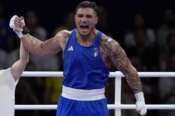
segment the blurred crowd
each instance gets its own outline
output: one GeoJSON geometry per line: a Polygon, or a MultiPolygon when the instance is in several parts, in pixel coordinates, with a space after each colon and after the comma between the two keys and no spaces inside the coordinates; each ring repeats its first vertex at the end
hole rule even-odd
{"type": "MultiPolygon", "coordinates": [[[[142,14],[137,14],[133,15],[133,21],[129,28],[123,31],[122,36],[120,43],[125,50],[128,56],[132,63],[137,69],[139,72],[144,71],[175,71],[175,15],[173,10],[168,9],[162,12],[162,17],[161,22],[158,27],[148,27],[146,24],[150,23],[147,22],[142,14]]],[[[52,77],[46,78],[21,78],[16,90],[16,104],[56,104],[59,96],[61,92],[61,86],[62,78],[52,77]]],[[[174,85],[175,79],[171,78],[143,78],[142,81],[145,95],[146,103],[151,104],[175,104],[175,83],[174,85]]],[[[19,51],[19,40],[16,40],[17,36],[10,30],[8,25],[9,21],[5,16],[3,7],[0,3],[0,69],[6,68],[10,66],[18,59],[19,51]]],[[[46,28],[40,24],[39,18],[35,11],[30,10],[26,12],[24,16],[27,25],[29,29],[31,34],[40,39],[45,40],[54,35],[58,31],[62,29],[73,29],[74,26],[73,21],[73,14],[72,12],[68,14],[66,19],[63,24],[58,26],[53,33],[49,34],[46,28]]],[[[62,71],[63,69],[62,53],[58,53],[60,54],[41,57],[39,56],[30,55],[30,62],[26,69],[28,71],[62,71]]],[[[100,21],[97,27],[105,33],[111,36],[116,40],[119,39],[109,32],[109,28],[107,20],[107,13],[102,6],[100,12],[100,21]]],[[[122,81],[123,85],[122,90],[122,103],[134,103],[134,97],[126,83],[124,79],[122,81]]],[[[109,104],[114,103],[114,82],[111,78],[106,86],[106,94],[109,99],[109,104]]],[[[56,115],[54,111],[16,111],[16,116],[21,115],[27,112],[34,116],[47,116],[50,114],[56,115]]],[[[175,111],[171,110],[167,111],[148,111],[148,116],[175,116],[175,111]]],[[[136,113],[134,111],[123,111],[122,113],[127,116],[128,112],[131,114],[128,116],[136,116],[136,113]]],[[[111,71],[115,71],[112,68],[111,71]]],[[[111,112],[111,116],[114,114],[111,112]]]]}

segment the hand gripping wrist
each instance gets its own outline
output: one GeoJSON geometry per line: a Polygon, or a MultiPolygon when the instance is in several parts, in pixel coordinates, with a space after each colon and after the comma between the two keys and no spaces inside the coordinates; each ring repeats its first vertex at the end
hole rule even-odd
{"type": "Polygon", "coordinates": [[[139,92],[135,94],[136,102],[136,110],[139,114],[143,116],[146,115],[147,111],[145,104],[145,101],[143,92],[139,92]]]}

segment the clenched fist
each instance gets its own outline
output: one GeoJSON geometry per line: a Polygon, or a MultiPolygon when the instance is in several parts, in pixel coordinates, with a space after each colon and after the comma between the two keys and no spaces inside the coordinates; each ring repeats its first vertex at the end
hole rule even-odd
{"type": "Polygon", "coordinates": [[[22,33],[25,26],[25,22],[23,17],[19,17],[16,15],[14,15],[10,20],[10,21],[9,25],[12,30],[13,28],[13,31],[17,34],[20,39],[21,37],[22,39],[23,35],[22,33]]]}

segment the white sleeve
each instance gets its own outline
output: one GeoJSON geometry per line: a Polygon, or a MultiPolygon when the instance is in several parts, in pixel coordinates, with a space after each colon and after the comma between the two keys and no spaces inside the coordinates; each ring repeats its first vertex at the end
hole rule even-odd
{"type": "Polygon", "coordinates": [[[9,67],[8,69],[2,70],[0,72],[0,110],[1,114],[3,114],[5,116],[14,116],[14,113],[15,109],[14,111],[15,97],[15,81],[11,73],[11,71],[9,67]]]}
{"type": "Polygon", "coordinates": [[[12,90],[16,85],[16,83],[13,77],[11,72],[11,68],[7,68],[9,69],[1,70],[0,73],[0,86],[5,84],[8,85],[12,90]]]}

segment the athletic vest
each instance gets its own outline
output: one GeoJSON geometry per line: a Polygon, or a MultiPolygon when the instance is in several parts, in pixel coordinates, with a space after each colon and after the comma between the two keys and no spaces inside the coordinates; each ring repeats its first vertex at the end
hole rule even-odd
{"type": "Polygon", "coordinates": [[[98,31],[96,35],[95,41],[90,46],[86,47],[79,44],[76,37],[76,32],[74,29],[71,33],[64,50],[64,78],[63,85],[65,86],[74,88],[79,89],[95,89],[104,88],[106,82],[109,74],[109,70],[108,69],[102,60],[101,56],[100,55],[100,43],[102,36],[102,32],[98,31]]]}

